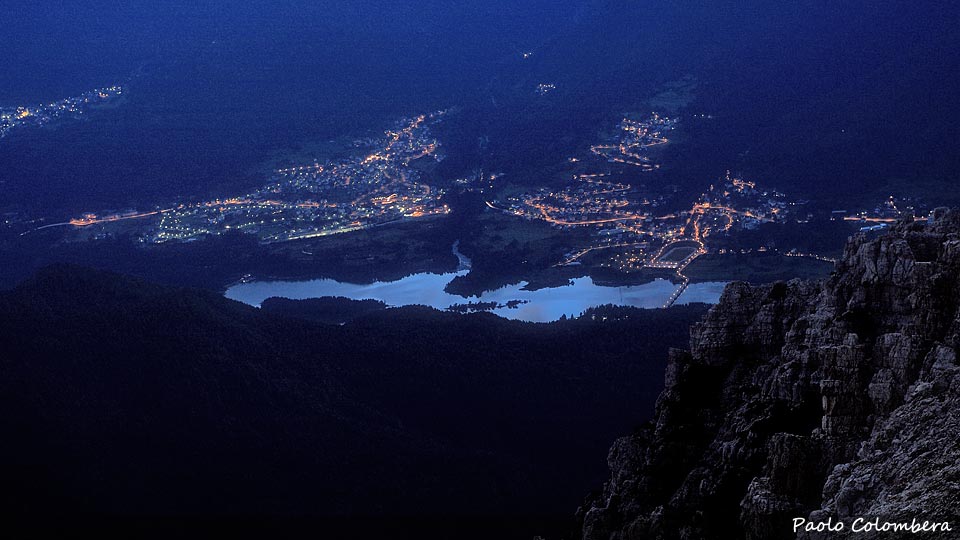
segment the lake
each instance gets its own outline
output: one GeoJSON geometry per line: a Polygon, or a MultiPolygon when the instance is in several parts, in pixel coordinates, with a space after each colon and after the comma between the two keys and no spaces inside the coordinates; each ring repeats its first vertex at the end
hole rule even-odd
{"type": "MultiPolygon", "coordinates": [[[[596,285],[590,277],[572,279],[570,285],[536,290],[524,290],[525,282],[482,293],[479,297],[464,298],[444,292],[445,286],[455,277],[467,274],[466,270],[460,272],[440,274],[424,273],[414,274],[396,281],[361,284],[345,283],[330,279],[320,279],[301,281],[258,281],[235,284],[226,290],[225,297],[258,307],[269,296],[296,299],[327,297],[344,297],[356,300],[371,299],[381,301],[391,306],[424,305],[443,310],[457,304],[472,302],[495,302],[503,305],[511,301],[523,302],[514,308],[502,307],[490,311],[505,318],[535,322],[548,322],[558,320],[561,316],[574,317],[592,307],[608,304],[646,308],[660,308],[678,286],[662,278],[642,285],[615,287],[596,285]]],[[[721,281],[690,284],[676,303],[681,304],[696,302],[716,303],[726,283],[721,281]]]]}

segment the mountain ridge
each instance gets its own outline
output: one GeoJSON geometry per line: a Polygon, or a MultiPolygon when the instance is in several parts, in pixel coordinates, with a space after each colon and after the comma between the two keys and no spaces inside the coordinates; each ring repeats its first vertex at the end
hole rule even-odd
{"type": "MultiPolygon", "coordinates": [[[[626,409],[649,410],[660,387],[666,348],[686,341],[688,325],[701,316],[705,306],[684,307],[664,312],[614,308],[593,310],[601,316],[547,324],[514,322],[488,314],[461,315],[424,308],[389,308],[348,319],[344,325],[309,322],[313,304],[279,303],[270,313],[235,302],[210,291],[164,286],[131,277],[59,264],[42,271],[13,290],[0,292],[0,432],[7,444],[0,445],[0,463],[8,485],[0,494],[2,514],[16,520],[50,515],[110,519],[302,517],[319,520],[409,516],[410,526],[456,520],[482,522],[505,516],[540,524],[567,521],[580,493],[602,479],[602,456],[608,442],[635,422],[614,413],[626,409]],[[571,474],[555,475],[562,468],[576,468],[571,474]]],[[[530,538],[510,528],[494,536],[530,538]]]]}

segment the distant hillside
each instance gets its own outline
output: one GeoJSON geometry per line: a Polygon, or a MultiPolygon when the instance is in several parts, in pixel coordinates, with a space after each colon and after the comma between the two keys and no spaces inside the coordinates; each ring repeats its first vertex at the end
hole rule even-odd
{"type": "Polygon", "coordinates": [[[271,297],[263,301],[260,307],[262,312],[295,317],[327,324],[341,324],[374,312],[387,309],[387,304],[377,300],[354,300],[342,297],[327,297],[298,300],[293,300],[285,298],[271,297]]]}
{"type": "Polygon", "coordinates": [[[612,437],[644,419],[660,387],[667,348],[686,342],[688,326],[706,311],[701,305],[661,311],[602,309],[583,319],[538,325],[504,320],[488,314],[461,315],[417,308],[383,310],[341,326],[329,326],[251,308],[205,291],[162,287],[131,278],[61,265],[46,270],[0,297],[0,345],[3,375],[0,379],[0,460],[5,480],[2,507],[7,516],[73,515],[148,516],[486,516],[568,516],[584,491],[602,477],[602,456],[612,437]]]}
{"type": "Polygon", "coordinates": [[[960,161],[950,145],[960,137],[960,55],[960,34],[954,30],[960,15],[957,5],[934,2],[800,0],[788,3],[763,0],[730,1],[606,0],[534,51],[533,57],[507,62],[449,131],[450,168],[461,159],[482,160],[488,169],[506,171],[511,182],[539,183],[559,178],[566,158],[581,153],[626,112],[645,113],[657,107],[649,101],[669,83],[690,76],[697,81],[693,98],[681,112],[683,144],[669,147],[656,183],[677,184],[698,191],[728,169],[739,170],[767,185],[827,204],[891,195],[922,196],[939,203],[960,170],[960,161]],[[477,131],[490,137],[488,151],[480,158],[477,151],[477,131]],[[533,92],[539,82],[556,84],[556,90],[543,97],[533,92]],[[712,114],[712,120],[694,119],[693,114],[712,114]]]}

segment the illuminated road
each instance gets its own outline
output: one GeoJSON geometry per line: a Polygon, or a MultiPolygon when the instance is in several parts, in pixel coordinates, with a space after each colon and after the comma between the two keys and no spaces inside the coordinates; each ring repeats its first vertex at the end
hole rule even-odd
{"type": "Polygon", "coordinates": [[[124,220],[137,219],[152,216],[171,211],[170,209],[156,211],[130,214],[108,216],[100,218],[95,217],[87,218],[75,218],[70,220],[69,224],[78,227],[84,227],[96,224],[116,222],[124,220]]]}
{"type": "MultiPolygon", "coordinates": [[[[843,218],[844,221],[878,223],[885,223],[889,224],[896,223],[902,220],[910,218],[900,217],[892,218],[870,217],[847,216],[843,218]]],[[[924,217],[913,217],[913,221],[921,221],[927,219],[924,217]]]]}
{"type": "MultiPolygon", "coordinates": [[[[648,265],[648,267],[657,268],[674,268],[676,276],[680,280],[680,284],[662,306],[664,308],[669,308],[676,302],[686,289],[690,282],[690,278],[683,274],[683,270],[699,256],[706,253],[706,250],[701,243],[700,247],[678,263],[661,263],[655,260],[648,265]]],[[[678,241],[664,246],[659,252],[658,257],[664,253],[666,248],[684,241],[678,241]]]]}
{"type": "Polygon", "coordinates": [[[126,220],[139,219],[160,214],[174,210],[172,209],[165,209],[156,211],[127,214],[106,216],[101,218],[97,217],[74,218],[67,222],[50,224],[38,227],[29,231],[25,231],[19,235],[22,236],[32,232],[48,228],[63,226],[72,226],[80,228],[98,224],[116,222],[126,220]]]}

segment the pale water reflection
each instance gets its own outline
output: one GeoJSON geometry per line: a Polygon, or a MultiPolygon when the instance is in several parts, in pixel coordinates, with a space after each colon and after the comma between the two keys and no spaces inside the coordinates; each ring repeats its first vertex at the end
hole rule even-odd
{"type": "MultiPolygon", "coordinates": [[[[667,280],[659,279],[643,285],[616,287],[596,285],[590,277],[572,279],[570,285],[540,289],[535,291],[523,290],[526,283],[507,286],[467,299],[444,292],[445,287],[454,277],[467,274],[467,270],[455,273],[438,274],[424,273],[411,275],[397,281],[362,284],[343,283],[330,279],[320,279],[304,281],[270,281],[241,283],[230,287],[226,292],[226,297],[256,306],[269,297],[301,299],[337,296],[358,300],[369,299],[379,300],[391,306],[424,305],[440,309],[469,302],[495,302],[503,305],[511,301],[525,302],[514,308],[503,307],[491,311],[505,318],[536,322],[557,321],[561,316],[576,317],[589,308],[606,304],[651,308],[660,307],[670,296],[677,286],[667,280]]],[[[678,300],[677,304],[694,302],[717,303],[725,283],[721,282],[691,283],[678,300]]]]}

